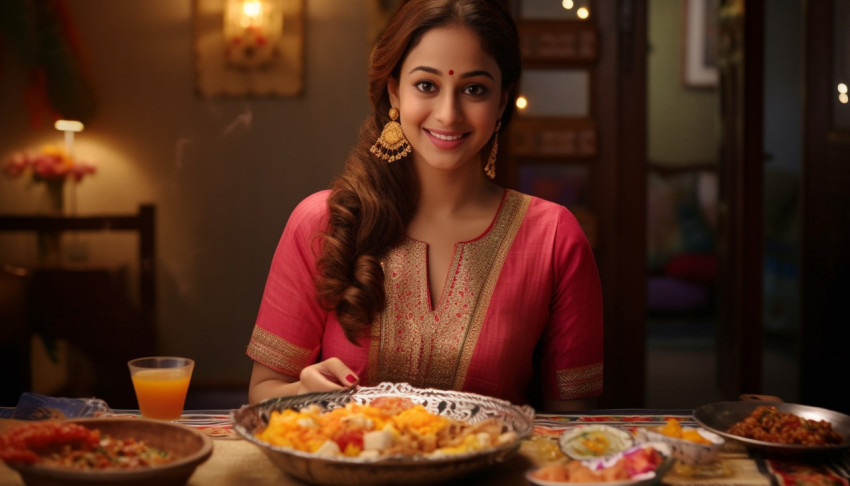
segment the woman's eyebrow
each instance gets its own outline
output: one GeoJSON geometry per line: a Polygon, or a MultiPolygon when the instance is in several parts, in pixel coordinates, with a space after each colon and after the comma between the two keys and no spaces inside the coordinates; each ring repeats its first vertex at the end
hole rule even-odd
{"type": "MultiPolygon", "coordinates": [[[[441,71],[435,68],[427,66],[417,66],[410,70],[408,74],[411,74],[417,71],[421,71],[432,74],[440,76],[443,74],[441,71]]],[[[480,76],[484,76],[494,80],[494,78],[492,74],[485,70],[477,70],[461,74],[460,77],[465,78],[480,76]]]]}

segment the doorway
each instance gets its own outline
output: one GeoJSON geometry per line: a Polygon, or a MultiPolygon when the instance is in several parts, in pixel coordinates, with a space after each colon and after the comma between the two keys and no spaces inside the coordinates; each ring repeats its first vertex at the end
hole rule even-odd
{"type": "MultiPolygon", "coordinates": [[[[799,401],[800,360],[797,345],[800,332],[800,222],[802,139],[802,1],[764,2],[762,27],[758,32],[764,44],[762,104],[764,129],[762,166],[745,176],[756,174],[762,192],[758,198],[744,199],[743,205],[757,205],[761,272],[739,254],[733,238],[740,238],[740,227],[718,228],[718,210],[724,206],[720,184],[736,187],[741,175],[722,168],[724,125],[728,125],[729,105],[736,103],[729,88],[742,89],[734,80],[706,80],[701,84],[690,83],[686,69],[689,37],[687,31],[693,8],[720,10],[719,2],[652,0],[649,4],[648,100],[647,243],[647,406],[657,408],[691,408],[709,402],[736,398],[735,390],[779,396],[786,401],[799,401]],[[730,312],[722,306],[754,289],[739,285],[745,273],[723,272],[721,260],[745,262],[756,277],[762,304],[757,326],[747,331],[739,314],[730,312]],[[723,361],[733,343],[748,341],[758,343],[750,351],[754,356],[723,361]],[[738,376],[732,387],[723,377],[747,367],[746,358],[757,362],[761,371],[754,379],[738,376]]],[[[759,69],[759,61],[746,69],[759,69]]],[[[736,201],[742,214],[742,200],[736,201]]]]}
{"type": "Polygon", "coordinates": [[[690,408],[722,399],[717,383],[717,293],[718,277],[717,230],[719,147],[719,91],[716,56],[702,56],[704,52],[715,53],[717,25],[710,22],[719,5],[717,1],[651,0],[647,16],[649,44],[647,56],[647,286],[647,333],[646,346],[647,366],[646,405],[651,408],[690,408]]]}

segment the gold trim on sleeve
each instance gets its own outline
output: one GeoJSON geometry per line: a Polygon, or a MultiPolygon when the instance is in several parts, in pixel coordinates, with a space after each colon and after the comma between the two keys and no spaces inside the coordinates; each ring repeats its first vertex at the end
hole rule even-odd
{"type": "Polygon", "coordinates": [[[598,363],[593,365],[556,371],[556,376],[558,393],[561,400],[568,400],[577,398],[597,396],[603,392],[603,363],[598,363]]]}
{"type": "Polygon", "coordinates": [[[301,371],[308,363],[312,354],[310,349],[295,345],[276,335],[258,326],[255,326],[247,350],[248,356],[262,364],[274,370],[291,376],[298,377],[301,371]]]}

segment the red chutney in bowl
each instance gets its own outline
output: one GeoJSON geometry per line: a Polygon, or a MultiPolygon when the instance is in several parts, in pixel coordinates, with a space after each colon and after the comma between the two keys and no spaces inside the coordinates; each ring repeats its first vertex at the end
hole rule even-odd
{"type": "Polygon", "coordinates": [[[87,470],[106,469],[110,468],[127,469],[152,466],[172,462],[175,458],[174,454],[150,446],[144,441],[139,441],[133,438],[119,439],[103,434],[97,429],[91,429],[73,422],[36,422],[17,426],[0,436],[0,459],[7,463],[26,464],[39,463],[48,466],[87,470]]]}

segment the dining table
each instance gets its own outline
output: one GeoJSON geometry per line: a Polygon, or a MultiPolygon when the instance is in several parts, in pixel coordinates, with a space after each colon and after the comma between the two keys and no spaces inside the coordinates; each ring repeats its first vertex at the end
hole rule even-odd
{"type": "MultiPolygon", "coordinates": [[[[845,450],[839,454],[826,457],[764,457],[755,455],[740,444],[728,441],[716,460],[708,466],[691,467],[676,463],[663,477],[660,483],[669,485],[760,486],[815,484],[848,486],[850,482],[850,454],[845,450]]],[[[449,483],[459,485],[530,485],[525,473],[535,467],[563,459],[557,440],[560,435],[573,427],[590,424],[601,424],[619,427],[634,432],[639,428],[661,426],[673,418],[685,426],[697,425],[691,410],[627,409],[613,409],[561,414],[536,413],[531,435],[523,439],[517,452],[502,462],[449,483]]],[[[186,486],[210,486],[248,484],[258,486],[300,486],[308,484],[288,475],[275,464],[259,446],[242,438],[234,431],[230,410],[188,410],[175,422],[201,430],[213,440],[213,451],[209,459],[199,466],[187,482],[186,486]]],[[[20,486],[25,485],[17,473],[0,461],[0,486],[20,486]]],[[[0,407],[0,433],[21,422],[11,418],[10,409],[0,407]]],[[[139,410],[115,410],[110,413],[117,417],[140,417],[139,410]]]]}

